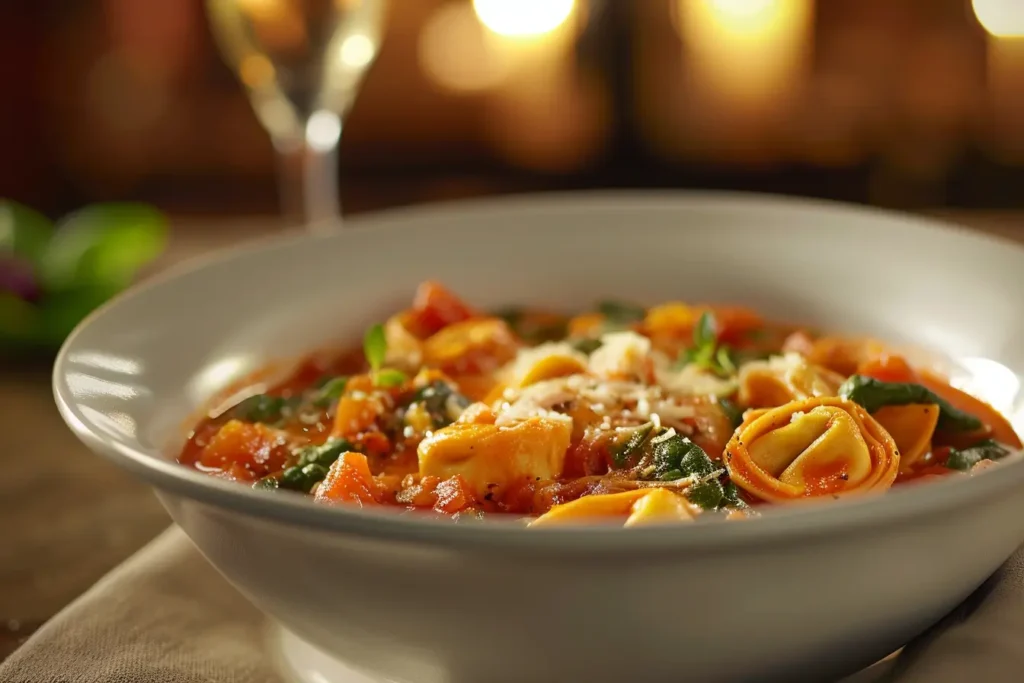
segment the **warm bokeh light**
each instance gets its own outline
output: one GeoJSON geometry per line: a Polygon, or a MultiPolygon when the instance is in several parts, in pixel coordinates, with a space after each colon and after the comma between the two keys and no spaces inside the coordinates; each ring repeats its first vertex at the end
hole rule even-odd
{"type": "Polygon", "coordinates": [[[373,59],[376,53],[376,47],[374,41],[368,36],[361,34],[354,34],[347,37],[340,46],[340,59],[345,65],[355,69],[367,66],[373,59]]]}
{"type": "Polygon", "coordinates": [[[988,33],[997,37],[1024,37],[1024,2],[1020,0],[972,0],[975,15],[979,22],[988,33]]]}
{"type": "Polygon", "coordinates": [[[812,3],[808,0],[677,0],[677,26],[695,67],[703,78],[726,98],[740,101],[763,100],[776,97],[794,82],[797,68],[808,45],[812,3]]]}
{"type": "Polygon", "coordinates": [[[473,0],[473,7],[480,22],[490,30],[500,35],[511,37],[526,37],[542,35],[553,31],[567,21],[574,9],[575,0],[473,0]]]}
{"type": "Polygon", "coordinates": [[[497,86],[508,75],[510,64],[503,51],[499,50],[478,19],[469,3],[448,3],[441,6],[429,17],[420,34],[418,45],[418,56],[421,67],[433,82],[447,89],[460,92],[469,92],[485,90],[497,86]]]}

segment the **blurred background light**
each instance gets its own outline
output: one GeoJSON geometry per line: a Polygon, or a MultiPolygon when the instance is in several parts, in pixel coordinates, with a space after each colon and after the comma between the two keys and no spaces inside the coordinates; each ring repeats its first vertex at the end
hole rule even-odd
{"type": "Polygon", "coordinates": [[[500,35],[511,37],[524,37],[539,36],[553,31],[567,21],[574,9],[575,0],[473,0],[473,7],[480,21],[490,30],[500,35]]]}
{"type": "Polygon", "coordinates": [[[418,42],[418,57],[420,65],[431,81],[447,89],[458,92],[471,92],[489,89],[498,86],[508,74],[510,65],[503,52],[497,48],[468,2],[442,4],[430,15],[422,29],[418,42]]]}
{"type": "Polygon", "coordinates": [[[371,62],[376,52],[375,44],[368,36],[361,34],[353,34],[345,39],[340,48],[340,57],[343,63],[348,66],[354,68],[359,68],[365,66],[371,62]]]}
{"type": "Polygon", "coordinates": [[[988,33],[997,37],[1024,37],[1024,0],[973,0],[973,10],[979,22],[988,33]]]}

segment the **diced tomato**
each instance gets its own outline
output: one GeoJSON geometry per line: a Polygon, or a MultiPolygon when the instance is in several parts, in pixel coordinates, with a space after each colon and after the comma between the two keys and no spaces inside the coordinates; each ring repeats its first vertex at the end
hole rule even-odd
{"type": "Polygon", "coordinates": [[[606,447],[594,439],[585,437],[571,446],[566,453],[562,474],[566,478],[574,478],[595,475],[599,475],[607,473],[609,469],[609,460],[606,447]]]}
{"type": "Polygon", "coordinates": [[[902,356],[890,353],[882,353],[881,355],[871,358],[859,364],[857,374],[869,377],[886,382],[906,382],[915,383],[919,382],[919,377],[902,356]]]}
{"type": "Polygon", "coordinates": [[[317,489],[315,497],[317,502],[340,503],[374,504],[379,502],[366,456],[355,452],[343,453],[331,466],[326,477],[317,489]]]}
{"type": "Polygon", "coordinates": [[[476,312],[445,287],[434,281],[426,281],[421,284],[417,290],[409,316],[405,321],[407,329],[420,338],[425,338],[452,324],[465,321],[477,316],[476,312]]]}
{"type": "Polygon", "coordinates": [[[281,469],[288,455],[283,433],[260,423],[251,424],[237,420],[231,420],[223,425],[202,450],[197,463],[208,470],[219,470],[236,479],[251,480],[281,469]]]}
{"type": "Polygon", "coordinates": [[[364,434],[360,437],[359,441],[365,451],[371,454],[378,455],[385,455],[391,452],[392,446],[390,439],[383,433],[379,431],[371,431],[364,434]]]}
{"type": "Polygon", "coordinates": [[[436,496],[436,501],[433,507],[435,511],[452,514],[470,506],[474,500],[473,493],[463,478],[459,474],[440,482],[435,490],[436,496]]]}
{"type": "Polygon", "coordinates": [[[764,319],[754,311],[748,308],[736,306],[711,306],[710,310],[714,315],[717,328],[717,338],[720,343],[733,344],[743,340],[746,335],[764,326],[764,319]]]}

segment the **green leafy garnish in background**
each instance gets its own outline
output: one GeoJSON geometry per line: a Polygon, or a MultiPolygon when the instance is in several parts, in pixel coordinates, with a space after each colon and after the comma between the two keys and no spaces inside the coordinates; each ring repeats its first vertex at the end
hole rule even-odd
{"type": "Polygon", "coordinates": [[[615,301],[606,301],[598,303],[598,312],[605,317],[605,327],[606,331],[610,331],[618,329],[623,329],[634,323],[643,320],[646,314],[645,309],[634,304],[615,301]]]}
{"type": "Polygon", "coordinates": [[[364,335],[363,348],[365,357],[370,366],[371,370],[375,374],[379,371],[383,364],[387,353],[387,343],[383,325],[379,324],[375,324],[368,329],[364,335]]]}
{"type": "Polygon", "coordinates": [[[32,209],[13,201],[0,199],[0,348],[28,349],[56,347],[88,313],[131,284],[141,268],[149,263],[163,251],[167,237],[167,221],[165,216],[150,206],[135,203],[95,204],[63,217],[55,223],[32,209]]]}
{"type": "Polygon", "coordinates": [[[682,352],[677,362],[677,368],[692,364],[723,377],[727,377],[735,374],[737,367],[732,351],[728,346],[718,344],[718,325],[714,314],[706,310],[700,317],[693,331],[693,345],[689,348],[682,352]]]}
{"type": "Polygon", "coordinates": [[[371,373],[375,386],[392,387],[401,385],[407,378],[404,372],[394,369],[386,369],[382,368],[387,352],[387,342],[383,325],[375,324],[368,329],[364,336],[364,355],[371,368],[371,373]]]}
{"type": "Polygon", "coordinates": [[[872,414],[882,407],[892,405],[933,404],[938,405],[940,410],[938,425],[940,429],[962,432],[969,432],[981,429],[983,425],[980,419],[956,408],[948,402],[922,385],[911,383],[885,382],[867,376],[853,375],[841,385],[838,392],[841,397],[854,401],[872,414]]]}

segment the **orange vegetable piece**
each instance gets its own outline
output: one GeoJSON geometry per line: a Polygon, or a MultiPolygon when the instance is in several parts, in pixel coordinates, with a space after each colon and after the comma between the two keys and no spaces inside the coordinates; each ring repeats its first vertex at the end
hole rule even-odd
{"type": "Polygon", "coordinates": [[[315,497],[316,502],[337,503],[356,503],[360,505],[379,503],[366,456],[356,452],[345,452],[331,466],[326,476],[317,489],[315,497]]]}
{"type": "Polygon", "coordinates": [[[519,344],[506,322],[498,318],[478,318],[449,325],[424,341],[423,346],[424,362],[452,374],[475,374],[493,371],[516,356],[519,344]]]}
{"type": "Polygon", "coordinates": [[[457,475],[442,481],[436,486],[435,493],[437,498],[433,508],[439,512],[452,514],[468,507],[475,501],[472,491],[461,475],[457,475]]]}
{"type": "Polygon", "coordinates": [[[931,450],[931,440],[939,418],[940,410],[938,405],[932,404],[885,406],[876,411],[873,416],[891,436],[896,444],[900,455],[900,470],[905,471],[915,464],[923,456],[931,450]]]}
{"type": "Polygon", "coordinates": [[[569,337],[586,337],[597,336],[604,322],[604,316],[599,313],[591,313],[574,317],[569,321],[568,328],[569,337]]]}
{"type": "Polygon", "coordinates": [[[740,341],[747,334],[764,326],[764,320],[760,315],[751,309],[738,306],[710,306],[710,310],[714,315],[717,327],[717,338],[720,342],[730,344],[740,341]]]}
{"type": "Polygon", "coordinates": [[[377,400],[367,395],[360,395],[346,394],[339,400],[331,433],[335,437],[351,438],[369,429],[374,425],[380,410],[380,406],[377,400]]]}
{"type": "MultiPolygon", "coordinates": [[[[919,382],[955,407],[977,417],[986,425],[988,434],[991,438],[1012,448],[1018,449],[1022,447],[1021,441],[1007,419],[991,406],[980,399],[952,386],[948,382],[936,375],[925,371],[920,373],[919,382]]],[[[973,434],[970,440],[977,441],[973,434]]],[[[984,433],[977,437],[984,438],[984,433]]]]}
{"type": "Polygon", "coordinates": [[[233,478],[245,480],[253,480],[282,468],[287,455],[284,436],[281,432],[262,424],[231,420],[223,425],[203,449],[198,459],[199,464],[208,469],[220,470],[227,473],[233,478]]]}
{"type": "Polygon", "coordinates": [[[465,321],[477,316],[476,312],[455,295],[442,285],[434,281],[425,281],[419,287],[415,295],[409,318],[405,321],[408,329],[421,338],[427,337],[450,325],[465,321]]]}
{"type": "Polygon", "coordinates": [[[883,353],[861,362],[857,367],[856,374],[874,378],[880,381],[891,382],[906,382],[915,383],[920,382],[917,374],[902,356],[890,353],[883,353]]]}

